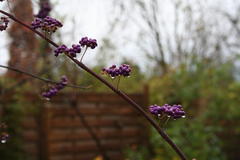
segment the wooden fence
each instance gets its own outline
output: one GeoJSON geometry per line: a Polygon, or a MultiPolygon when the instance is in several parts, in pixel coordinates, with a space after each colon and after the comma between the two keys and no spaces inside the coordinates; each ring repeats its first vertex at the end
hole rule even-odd
{"type": "MultiPolygon", "coordinates": [[[[84,117],[97,136],[101,141],[103,147],[112,160],[123,160],[123,154],[122,150],[127,146],[138,145],[146,142],[147,131],[145,122],[133,107],[128,104],[115,94],[93,93],[79,93],[77,94],[65,94],[59,95],[50,101],[42,104],[40,114],[34,116],[32,115],[25,116],[23,123],[23,139],[25,143],[24,147],[27,154],[31,156],[31,159],[38,160],[92,160],[99,154],[97,146],[88,131],[81,122],[79,115],[76,111],[76,108],[84,117]]],[[[146,92],[142,94],[131,94],[130,97],[134,99],[139,105],[146,107],[148,100],[148,93],[146,92]]],[[[40,102],[35,98],[31,98],[32,102],[40,102]]]]}

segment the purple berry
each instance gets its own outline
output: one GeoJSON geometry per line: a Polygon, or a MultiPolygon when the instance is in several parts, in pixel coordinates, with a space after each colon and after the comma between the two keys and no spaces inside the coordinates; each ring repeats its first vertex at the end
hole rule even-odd
{"type": "Polygon", "coordinates": [[[0,31],[6,30],[8,26],[9,21],[7,17],[0,17],[0,31]]]}
{"type": "Polygon", "coordinates": [[[89,38],[88,40],[88,37],[83,37],[79,42],[82,47],[86,46],[87,47],[91,47],[89,48],[94,49],[96,46],[97,48],[97,41],[98,40],[94,39],[89,38]]]}
{"type": "Polygon", "coordinates": [[[162,106],[153,105],[149,106],[149,109],[150,113],[156,116],[162,115],[160,116],[167,115],[168,117],[172,117],[173,119],[184,118],[185,116],[185,111],[184,113],[183,109],[181,105],[171,105],[173,106],[166,104],[162,106]]]}
{"type": "Polygon", "coordinates": [[[54,50],[56,58],[59,54],[61,54],[68,51],[68,49],[66,45],[62,45],[60,46],[56,49],[54,50]]]}
{"type": "Polygon", "coordinates": [[[49,14],[52,9],[52,8],[49,2],[45,1],[47,2],[42,2],[40,5],[40,9],[38,14],[34,16],[36,16],[38,18],[44,18],[49,15],[49,14]]]}
{"type": "Polygon", "coordinates": [[[46,17],[42,19],[40,18],[35,18],[35,19],[31,24],[33,29],[37,29],[39,28],[49,33],[53,33],[54,32],[59,28],[63,26],[62,23],[55,19],[50,17],[51,16],[46,16],[46,17]]]}
{"type": "Polygon", "coordinates": [[[5,132],[4,132],[0,134],[0,142],[2,143],[6,143],[9,137],[9,134],[5,132]]]}
{"type": "Polygon", "coordinates": [[[112,65],[111,67],[107,68],[103,68],[102,70],[103,74],[106,74],[113,78],[117,77],[118,76],[122,76],[126,77],[130,76],[130,74],[131,70],[130,65],[124,64],[122,64],[118,69],[116,65],[112,65]]]}
{"type": "Polygon", "coordinates": [[[47,91],[42,93],[42,96],[49,99],[54,96],[67,85],[68,81],[67,77],[66,76],[62,76],[61,79],[61,81],[53,86],[47,91]]]}
{"type": "Polygon", "coordinates": [[[67,53],[73,57],[76,57],[76,54],[81,52],[81,47],[82,46],[78,45],[73,44],[72,47],[73,48],[67,48],[67,46],[66,45],[62,45],[58,47],[58,48],[54,50],[55,54],[55,56],[59,56],[58,55],[63,53],[67,53]]]}

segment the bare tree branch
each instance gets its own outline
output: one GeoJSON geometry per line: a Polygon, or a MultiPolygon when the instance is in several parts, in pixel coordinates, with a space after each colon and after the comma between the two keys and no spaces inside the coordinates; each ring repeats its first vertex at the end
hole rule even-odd
{"type": "MultiPolygon", "coordinates": [[[[16,68],[2,65],[0,65],[1,68],[3,68],[13,71],[18,72],[18,73],[26,75],[32,77],[41,81],[43,81],[47,83],[49,83],[56,84],[60,82],[53,81],[48,79],[42,78],[36,75],[20,70],[16,68]]],[[[66,87],[76,88],[81,89],[87,89],[91,88],[91,86],[83,87],[75,85],[68,85],[70,84],[66,85],[66,87]]]]}

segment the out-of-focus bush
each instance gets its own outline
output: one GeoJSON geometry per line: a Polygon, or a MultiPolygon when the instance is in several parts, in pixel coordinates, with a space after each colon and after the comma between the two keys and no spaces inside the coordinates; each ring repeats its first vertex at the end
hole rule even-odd
{"type": "Polygon", "coordinates": [[[0,123],[4,123],[8,127],[4,130],[8,133],[9,137],[5,143],[0,143],[0,160],[29,160],[31,155],[28,155],[24,149],[26,143],[23,138],[22,135],[23,132],[22,121],[25,115],[30,114],[28,113],[34,114],[38,112],[40,103],[37,104],[29,101],[29,97],[26,97],[24,93],[27,92],[34,92],[31,87],[31,83],[19,84],[17,83],[19,82],[8,77],[0,77],[0,92],[1,90],[0,97],[0,123]]]}
{"type": "Polygon", "coordinates": [[[1,95],[1,98],[0,107],[2,114],[0,117],[0,121],[1,123],[5,123],[7,126],[6,131],[9,135],[9,138],[8,138],[6,143],[0,143],[0,159],[7,160],[15,159],[16,160],[21,160],[26,159],[26,158],[23,153],[22,147],[23,145],[22,144],[20,132],[21,132],[20,121],[23,114],[22,113],[22,105],[17,101],[20,100],[16,97],[10,101],[3,100],[1,95]]]}
{"type": "MultiPolygon", "coordinates": [[[[233,62],[229,61],[221,65],[212,63],[211,60],[207,60],[199,62],[195,61],[192,65],[183,65],[176,69],[173,69],[163,76],[159,77],[154,77],[149,81],[150,87],[150,93],[151,103],[162,105],[166,103],[171,104],[182,104],[187,113],[187,117],[185,119],[171,120],[165,125],[165,130],[173,140],[183,151],[189,159],[194,158],[198,160],[202,159],[215,160],[235,159],[239,152],[232,146],[237,146],[237,142],[240,135],[239,127],[240,123],[240,112],[239,108],[240,82],[235,79],[236,75],[235,67],[233,62]]],[[[156,160],[169,159],[174,160],[179,158],[177,156],[172,150],[153,129],[150,136],[152,148],[145,148],[151,151],[152,159],[156,160]]],[[[146,156],[145,159],[149,159],[146,156]]]]}

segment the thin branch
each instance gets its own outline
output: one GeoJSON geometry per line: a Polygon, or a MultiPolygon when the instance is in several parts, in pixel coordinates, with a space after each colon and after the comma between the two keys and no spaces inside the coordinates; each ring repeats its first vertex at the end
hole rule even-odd
{"type": "MultiPolygon", "coordinates": [[[[32,80],[32,78],[30,77],[25,78],[21,79],[21,81],[19,81],[16,83],[7,88],[4,88],[4,93],[10,92],[11,90],[22,85],[26,82],[32,80]]],[[[44,74],[47,73],[48,69],[46,68],[44,68],[39,74],[39,76],[44,74]]]]}
{"type": "MultiPolygon", "coordinates": [[[[103,83],[104,84],[123,99],[130,104],[144,116],[148,121],[158,132],[167,143],[172,147],[182,160],[187,160],[186,156],[184,154],[170,138],[165,132],[151,116],[140,106],[123,92],[119,90],[116,88],[103,78],[90,69],[81,62],[74,58],[69,55],[65,54],[65,55],[78,65],[81,68],[103,83]]],[[[58,47],[58,45],[54,42],[46,37],[41,33],[31,28],[31,27],[17,19],[13,16],[12,15],[1,10],[0,9],[0,13],[2,13],[10,18],[16,22],[20,24],[34,32],[41,37],[51,44],[56,47],[58,47]]]]}
{"type": "Polygon", "coordinates": [[[91,127],[88,123],[84,116],[81,112],[77,107],[77,106],[72,105],[75,107],[73,107],[78,115],[78,118],[79,116],[81,122],[88,131],[88,132],[94,140],[95,141],[100,153],[101,153],[104,158],[104,160],[110,160],[110,159],[106,153],[103,146],[102,145],[100,140],[91,127]]]}
{"type": "MultiPolygon", "coordinates": [[[[48,79],[42,78],[33,74],[20,70],[16,68],[2,65],[0,65],[1,68],[9,69],[9,70],[17,72],[21,74],[24,74],[28,76],[32,77],[41,81],[43,81],[47,83],[49,83],[56,84],[60,82],[53,81],[48,79]]],[[[83,89],[87,89],[91,88],[91,86],[83,87],[75,85],[66,85],[66,87],[77,88],[83,89]]]]}
{"type": "Polygon", "coordinates": [[[82,61],[84,56],[88,48],[89,47],[86,47],[84,52],[80,60],[81,63],[82,61]]]}

